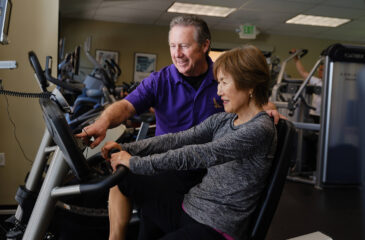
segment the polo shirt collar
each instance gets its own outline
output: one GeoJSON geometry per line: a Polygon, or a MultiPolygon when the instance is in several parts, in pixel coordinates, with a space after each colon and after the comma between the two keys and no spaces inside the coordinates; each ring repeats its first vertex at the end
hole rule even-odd
{"type": "MultiPolygon", "coordinates": [[[[182,76],[177,69],[173,63],[171,66],[171,70],[173,78],[172,78],[175,83],[175,84],[184,82],[183,81],[183,77],[182,76]]],[[[206,57],[208,64],[208,71],[207,76],[212,75],[213,73],[213,63],[212,59],[208,56],[206,57]]],[[[213,82],[213,77],[208,77],[208,79],[212,79],[213,82]]],[[[204,81],[207,79],[206,77],[204,81]]]]}

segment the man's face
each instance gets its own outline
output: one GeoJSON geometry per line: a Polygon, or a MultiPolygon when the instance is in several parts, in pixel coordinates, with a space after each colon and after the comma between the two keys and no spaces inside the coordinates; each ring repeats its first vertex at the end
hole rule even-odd
{"type": "Polygon", "coordinates": [[[174,64],[180,73],[186,76],[197,76],[202,74],[208,69],[203,69],[206,64],[205,54],[208,50],[210,41],[208,39],[204,44],[199,44],[194,37],[195,32],[195,28],[192,26],[177,26],[179,25],[173,27],[170,31],[169,36],[169,40],[170,52],[172,60],[174,64]]]}

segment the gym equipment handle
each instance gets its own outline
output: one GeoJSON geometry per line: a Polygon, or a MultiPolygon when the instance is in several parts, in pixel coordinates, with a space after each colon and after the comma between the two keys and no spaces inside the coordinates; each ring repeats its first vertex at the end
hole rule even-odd
{"type": "Polygon", "coordinates": [[[87,184],[81,184],[80,187],[80,193],[82,194],[86,193],[97,192],[101,190],[110,188],[118,184],[121,180],[127,173],[128,172],[128,168],[122,165],[119,165],[116,171],[111,175],[107,177],[103,180],[99,182],[95,183],[87,184]]]}
{"type": "Polygon", "coordinates": [[[296,52],[290,51],[289,50],[289,54],[293,54],[298,53],[299,56],[297,57],[301,58],[305,56],[308,52],[308,50],[306,49],[300,49],[298,50],[294,51],[296,52]]]}

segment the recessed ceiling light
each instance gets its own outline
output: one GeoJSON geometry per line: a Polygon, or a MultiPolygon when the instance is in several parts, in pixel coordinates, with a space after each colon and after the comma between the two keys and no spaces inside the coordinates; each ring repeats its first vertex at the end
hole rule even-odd
{"type": "Polygon", "coordinates": [[[193,4],[176,2],[166,11],[170,12],[181,13],[198,15],[202,15],[220,17],[225,17],[229,15],[231,13],[237,9],[235,8],[231,8],[216,6],[209,5],[193,4]]]}
{"type": "Polygon", "coordinates": [[[291,24],[311,25],[314,26],[333,27],[337,27],[350,21],[351,21],[351,19],[337,18],[329,17],[317,16],[300,14],[293,18],[286,21],[286,23],[291,24]]]}

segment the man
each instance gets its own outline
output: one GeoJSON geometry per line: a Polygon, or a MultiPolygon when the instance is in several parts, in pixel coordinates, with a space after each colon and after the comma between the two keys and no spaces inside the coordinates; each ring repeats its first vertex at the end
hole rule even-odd
{"type": "MultiPolygon", "coordinates": [[[[312,131],[305,131],[303,136],[306,147],[312,151],[307,151],[306,157],[302,164],[302,170],[311,171],[315,171],[317,163],[316,161],[317,157],[318,145],[318,132],[312,131]]],[[[310,109],[309,114],[310,117],[314,123],[320,123],[321,105],[321,95],[316,94],[312,94],[311,102],[310,105],[316,108],[314,109],[310,109]]],[[[324,66],[323,64],[320,64],[317,71],[317,76],[312,76],[309,81],[309,84],[322,87],[322,82],[324,66]]],[[[309,73],[304,67],[299,57],[297,55],[294,60],[298,73],[305,79],[308,77],[309,73]]],[[[290,51],[293,53],[297,50],[293,49],[290,51]]]]}
{"type": "MultiPolygon", "coordinates": [[[[109,106],[95,123],[85,128],[78,136],[87,139],[92,136],[96,139],[89,145],[94,148],[104,139],[107,129],[118,125],[132,116],[143,112],[150,107],[154,107],[156,118],[156,136],[171,132],[176,132],[187,129],[201,122],[214,113],[223,111],[222,101],[217,95],[217,83],[214,79],[212,70],[213,64],[208,55],[210,49],[211,37],[207,24],[202,20],[193,16],[180,16],[173,19],[170,24],[169,39],[170,52],[173,64],[166,67],[144,79],[136,89],[124,99],[109,106]]],[[[132,186],[128,186],[123,191],[133,198],[142,209],[142,220],[140,237],[148,239],[151,235],[158,236],[159,232],[152,227],[150,221],[143,217],[143,211],[148,211],[148,196],[171,190],[185,193],[193,186],[200,182],[205,170],[194,172],[173,172],[153,177],[128,174],[129,180],[124,182],[129,182],[132,186]]],[[[127,198],[122,195],[117,186],[110,190],[109,201],[110,239],[124,239],[126,227],[129,221],[131,205],[127,198]]],[[[278,112],[268,112],[272,115],[278,112]]]]}
{"type": "MultiPolygon", "coordinates": [[[[87,127],[78,136],[83,137],[94,136],[95,140],[89,145],[94,148],[104,139],[107,129],[118,125],[137,113],[142,113],[150,107],[154,107],[156,118],[156,136],[171,132],[176,132],[187,129],[199,123],[212,114],[223,111],[222,103],[217,94],[217,85],[214,79],[212,69],[212,62],[208,55],[210,48],[210,32],[205,22],[195,17],[189,16],[181,16],[172,20],[170,25],[169,42],[171,57],[174,64],[166,67],[142,81],[138,88],[124,99],[109,106],[95,123],[87,127]]],[[[121,239],[124,232],[125,226],[128,222],[120,222],[115,219],[120,219],[120,213],[125,214],[123,218],[128,220],[129,211],[124,209],[110,211],[111,232],[110,239],[121,239]],[[119,229],[123,231],[113,231],[119,229]]],[[[116,205],[120,207],[130,209],[128,202],[120,193],[117,186],[110,190],[109,206],[114,209],[116,205]],[[123,204],[114,204],[121,201],[123,204]]],[[[178,190],[185,191],[200,181],[202,174],[200,170],[194,177],[187,173],[183,176],[178,175],[181,179],[190,178],[188,185],[174,184],[182,187],[178,190]]],[[[175,182],[170,179],[167,183],[175,182]]]]}
{"type": "MultiPolygon", "coordinates": [[[[311,105],[316,108],[315,110],[311,109],[309,112],[312,118],[315,123],[319,123],[320,114],[321,110],[321,96],[313,93],[312,98],[311,105]]],[[[322,64],[318,67],[317,76],[319,77],[313,76],[312,76],[309,82],[309,84],[322,87],[322,81],[324,65],[322,64]]],[[[305,79],[308,77],[309,73],[304,67],[299,57],[297,56],[295,57],[294,58],[296,68],[299,74],[305,79]]],[[[290,52],[294,53],[297,50],[293,49],[290,52]]]]}

